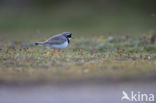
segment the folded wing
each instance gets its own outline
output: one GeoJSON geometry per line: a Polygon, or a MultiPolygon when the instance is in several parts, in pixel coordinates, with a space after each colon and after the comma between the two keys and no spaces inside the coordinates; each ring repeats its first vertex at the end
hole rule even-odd
{"type": "Polygon", "coordinates": [[[60,34],[61,35],[57,35],[50,38],[46,41],[46,43],[56,45],[54,44],[58,45],[56,44],[61,44],[65,42],[67,40],[66,37],[60,34]]]}

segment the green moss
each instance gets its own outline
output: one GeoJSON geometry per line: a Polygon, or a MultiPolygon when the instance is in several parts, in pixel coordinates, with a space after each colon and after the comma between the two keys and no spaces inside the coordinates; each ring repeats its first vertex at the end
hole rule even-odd
{"type": "Polygon", "coordinates": [[[138,42],[143,42],[137,38],[133,39],[135,42],[129,42],[120,38],[114,42],[110,42],[102,37],[96,37],[93,42],[92,37],[88,37],[85,42],[85,39],[78,39],[72,40],[69,47],[65,49],[60,51],[58,54],[54,54],[51,49],[44,48],[40,46],[31,47],[27,49],[16,47],[14,51],[14,49],[10,49],[9,48],[7,52],[7,47],[0,51],[0,81],[11,83],[12,82],[17,82],[17,83],[30,81],[49,82],[69,80],[82,80],[92,78],[95,80],[101,79],[102,80],[136,80],[142,78],[146,78],[151,80],[155,80],[156,71],[155,66],[156,68],[156,61],[155,46],[154,44],[150,44],[138,45],[138,42]]]}

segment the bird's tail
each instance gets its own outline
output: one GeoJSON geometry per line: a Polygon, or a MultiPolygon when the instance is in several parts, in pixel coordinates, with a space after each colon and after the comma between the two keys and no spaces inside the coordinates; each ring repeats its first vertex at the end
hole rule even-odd
{"type": "Polygon", "coordinates": [[[35,45],[42,45],[46,42],[36,42],[35,45]]]}

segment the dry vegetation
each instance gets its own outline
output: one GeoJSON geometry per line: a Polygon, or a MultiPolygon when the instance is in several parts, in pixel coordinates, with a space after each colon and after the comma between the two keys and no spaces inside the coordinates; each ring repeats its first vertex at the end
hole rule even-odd
{"type": "Polygon", "coordinates": [[[50,50],[40,46],[35,46],[32,44],[27,43],[23,43],[16,41],[10,44],[1,46],[0,55],[0,84],[7,83],[43,83],[47,82],[54,83],[52,82],[75,81],[120,81],[125,80],[123,81],[132,80],[156,80],[156,48],[152,40],[152,44],[149,38],[144,36],[139,38],[128,37],[130,35],[126,35],[122,37],[109,36],[111,37],[105,38],[102,36],[97,36],[93,39],[92,37],[88,38],[80,38],[76,39],[76,38],[72,40],[70,46],[66,49],[62,50],[58,53],[55,53],[50,50]]]}

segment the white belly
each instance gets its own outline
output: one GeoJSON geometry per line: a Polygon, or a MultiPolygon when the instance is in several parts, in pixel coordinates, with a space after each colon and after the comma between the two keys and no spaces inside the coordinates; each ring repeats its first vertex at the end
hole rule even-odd
{"type": "Polygon", "coordinates": [[[46,47],[53,49],[57,49],[66,48],[68,45],[68,41],[64,42],[63,44],[59,44],[55,45],[57,44],[53,45],[49,45],[46,47]]]}

